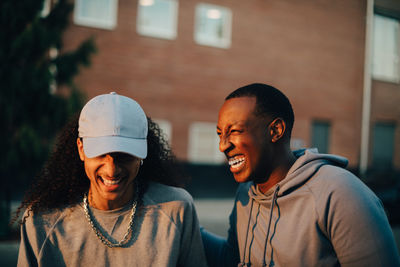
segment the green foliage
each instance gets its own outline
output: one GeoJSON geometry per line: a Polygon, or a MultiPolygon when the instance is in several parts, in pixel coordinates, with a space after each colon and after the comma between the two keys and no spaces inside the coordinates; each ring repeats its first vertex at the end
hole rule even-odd
{"type": "Polygon", "coordinates": [[[73,83],[73,78],[79,71],[79,66],[89,66],[91,54],[95,52],[94,39],[89,39],[82,43],[75,51],[71,51],[55,56],[51,56],[50,50],[62,51],[62,35],[68,25],[68,20],[73,7],[68,0],[56,0],[50,12],[45,18],[40,15],[44,1],[36,0],[0,0],[0,6],[0,121],[3,129],[0,138],[1,155],[0,162],[0,174],[2,181],[6,181],[6,187],[10,190],[26,187],[41,167],[48,155],[54,137],[70,116],[82,107],[83,96],[73,83]],[[51,89],[54,84],[68,88],[69,92],[63,96],[52,93],[51,89]]]}

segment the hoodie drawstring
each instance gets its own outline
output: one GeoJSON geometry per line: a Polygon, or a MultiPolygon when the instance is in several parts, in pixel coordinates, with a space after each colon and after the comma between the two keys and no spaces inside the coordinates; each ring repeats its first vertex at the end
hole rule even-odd
{"type": "Polygon", "coordinates": [[[246,266],[245,260],[246,252],[247,243],[248,239],[248,235],[249,229],[252,213],[253,205],[254,201],[252,197],[251,200],[251,204],[249,217],[247,227],[245,240],[245,244],[243,253],[242,262],[241,261],[238,265],[238,267],[242,267],[246,266]]]}
{"type": "MultiPolygon", "coordinates": [[[[268,240],[271,226],[273,211],[275,204],[275,203],[277,200],[277,195],[280,188],[279,183],[276,187],[276,188],[273,195],[271,207],[270,213],[268,226],[267,231],[267,233],[265,241],[263,257],[263,267],[267,266],[265,259],[266,255],[268,240]]],[[[270,266],[273,266],[273,263],[271,258],[270,266]]],[[[270,241],[271,243],[271,240],[270,241]]]]}

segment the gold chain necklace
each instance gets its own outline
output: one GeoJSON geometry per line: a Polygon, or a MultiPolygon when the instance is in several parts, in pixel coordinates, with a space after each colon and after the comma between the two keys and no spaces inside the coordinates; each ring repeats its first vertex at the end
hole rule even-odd
{"type": "Polygon", "coordinates": [[[92,219],[88,208],[87,193],[86,193],[83,198],[83,206],[85,213],[87,219],[91,227],[97,236],[103,244],[110,248],[117,247],[121,247],[125,245],[129,236],[132,231],[133,220],[136,212],[137,200],[136,196],[132,205],[131,214],[131,215],[127,230],[124,236],[119,242],[115,243],[114,243],[107,238],[101,231],[101,230],[96,227],[92,219]]]}

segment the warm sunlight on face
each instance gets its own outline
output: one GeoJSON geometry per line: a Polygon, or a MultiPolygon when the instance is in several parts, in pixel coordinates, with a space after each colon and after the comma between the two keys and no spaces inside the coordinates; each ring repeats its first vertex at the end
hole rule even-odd
{"type": "Polygon", "coordinates": [[[90,181],[90,190],[89,202],[92,201],[90,204],[96,208],[106,210],[115,209],[123,206],[129,202],[134,196],[134,191],[133,182],[136,177],[140,167],[140,159],[136,157],[123,153],[111,153],[91,158],[86,157],[83,148],[83,142],[78,138],[77,143],[80,157],[84,164],[86,174],[90,181]]]}
{"type": "Polygon", "coordinates": [[[219,147],[221,152],[224,152],[229,162],[230,170],[233,174],[236,182],[245,182],[264,177],[256,177],[262,174],[257,170],[269,168],[264,163],[269,161],[266,153],[268,146],[267,125],[262,118],[255,116],[254,113],[256,102],[256,97],[239,97],[230,99],[225,102],[220,110],[217,128],[217,132],[220,138],[220,142],[219,147]]]}

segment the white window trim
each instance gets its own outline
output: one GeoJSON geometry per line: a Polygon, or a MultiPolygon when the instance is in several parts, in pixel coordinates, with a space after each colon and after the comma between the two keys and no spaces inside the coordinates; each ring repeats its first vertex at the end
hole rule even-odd
{"type": "Polygon", "coordinates": [[[148,26],[144,26],[140,24],[141,16],[140,10],[141,0],[139,0],[137,9],[136,30],[138,34],[145,36],[164,39],[173,40],[177,38],[178,13],[178,9],[179,5],[177,0],[158,0],[161,1],[168,2],[171,4],[172,20],[172,29],[168,30],[161,29],[156,27],[148,26]]]}
{"type": "Polygon", "coordinates": [[[163,119],[153,119],[154,122],[157,123],[165,137],[169,144],[171,144],[172,138],[172,125],[170,122],[170,121],[163,119]]]}
{"type": "Polygon", "coordinates": [[[48,16],[50,12],[51,8],[51,0],[44,0],[43,5],[43,7],[41,11],[41,17],[43,17],[43,18],[48,16]]]}
{"type": "Polygon", "coordinates": [[[79,12],[78,12],[84,0],[75,0],[74,15],[74,23],[78,25],[103,29],[112,30],[116,28],[117,22],[117,20],[118,0],[109,0],[110,2],[110,6],[108,7],[110,11],[111,16],[111,20],[107,21],[100,19],[89,18],[80,16],[79,12]]]}
{"type": "Polygon", "coordinates": [[[230,48],[231,44],[232,28],[232,13],[230,9],[225,7],[216,5],[202,3],[196,4],[195,21],[194,39],[196,43],[202,45],[215,47],[227,49],[230,48]],[[198,8],[204,8],[217,9],[226,11],[226,21],[224,24],[224,32],[226,32],[226,38],[220,41],[221,42],[216,42],[207,38],[202,38],[196,34],[197,29],[199,21],[198,15],[199,17],[199,15],[197,11],[198,8]]]}
{"type": "Polygon", "coordinates": [[[225,162],[225,158],[224,154],[219,151],[219,139],[216,133],[216,127],[215,123],[205,122],[195,122],[190,125],[189,130],[189,135],[188,156],[188,160],[193,163],[212,164],[218,165],[225,162]],[[199,129],[210,129],[215,135],[215,140],[213,144],[208,144],[213,151],[213,153],[204,158],[199,157],[197,149],[200,145],[204,145],[198,138],[199,129]]]}
{"type": "MultiPolygon", "coordinates": [[[[400,81],[400,66],[399,62],[400,58],[400,48],[397,48],[397,55],[392,59],[397,62],[397,77],[389,77],[388,75],[376,73],[374,72],[374,68],[375,52],[374,47],[375,37],[374,37],[372,54],[373,58],[373,64],[371,72],[371,75],[374,80],[377,80],[386,82],[399,83],[400,81]]],[[[375,18],[380,17],[384,19],[389,19],[391,18],[382,15],[376,14],[374,14],[374,24],[375,22],[375,18]]],[[[400,46],[400,34],[398,31],[397,36],[397,47],[400,46]]],[[[400,25],[400,21],[394,19],[392,20],[397,21],[398,26],[398,30],[399,32],[400,25]]],[[[374,29],[375,31],[375,26],[374,29]]]]}

